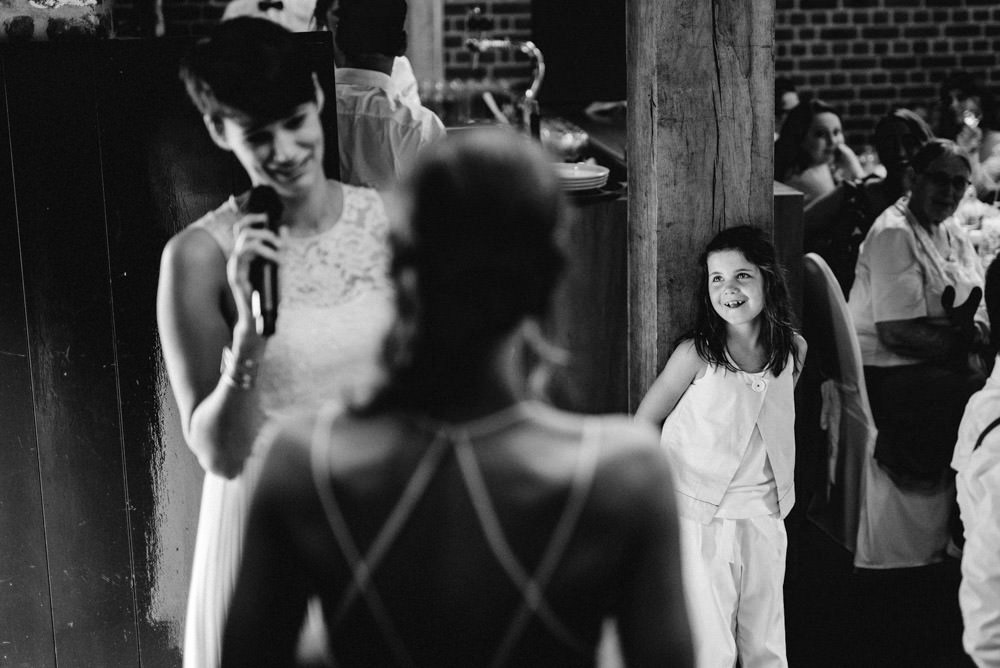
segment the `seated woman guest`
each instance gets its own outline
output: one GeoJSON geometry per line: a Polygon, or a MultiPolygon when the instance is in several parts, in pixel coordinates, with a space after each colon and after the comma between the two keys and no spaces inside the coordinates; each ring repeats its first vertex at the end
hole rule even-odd
{"type": "Polygon", "coordinates": [[[858,158],[851,148],[844,143],[840,117],[833,108],[816,98],[800,103],[788,112],[775,145],[775,179],[803,192],[805,204],[833,190],[839,182],[845,179],[861,178],[866,174],[858,158]]]}
{"type": "Polygon", "coordinates": [[[861,247],[849,304],[860,343],[867,387],[878,435],[874,456],[899,486],[932,488],[947,481],[948,465],[967,398],[985,381],[982,373],[969,367],[969,352],[979,333],[973,321],[982,293],[984,274],[978,255],[961,227],[951,218],[969,183],[970,163],[962,150],[950,140],[932,139],[916,153],[906,171],[912,193],[893,204],[876,220],[861,247]]]}
{"type": "Polygon", "coordinates": [[[860,181],[844,180],[833,190],[815,199],[806,206],[803,213],[804,237],[804,251],[819,253],[831,267],[847,298],[854,280],[855,266],[860,245],[877,217],[906,192],[905,176],[906,169],[917,150],[933,136],[929,126],[919,115],[907,109],[897,109],[879,120],[874,130],[873,143],[886,172],[883,178],[871,175],[860,181]]]}
{"type": "Polygon", "coordinates": [[[391,237],[398,314],[383,347],[388,382],[372,402],[346,416],[327,411],[284,422],[273,430],[270,453],[250,515],[244,558],[225,633],[223,663],[231,666],[288,664],[308,596],[320,596],[333,658],[338,666],[593,666],[603,620],[615,619],[626,664],[640,666],[692,666],[692,649],[680,580],[678,534],[670,472],[655,430],[623,416],[586,416],[564,412],[526,398],[524,340],[535,340],[565,260],[555,240],[564,205],[558,181],[538,146],[510,132],[484,131],[437,144],[421,157],[401,193],[402,221],[391,237]]]}
{"type": "Polygon", "coordinates": [[[997,103],[990,90],[973,73],[958,71],[949,75],[940,85],[940,99],[938,109],[938,136],[951,139],[967,152],[972,168],[972,183],[979,198],[985,201],[995,202],[1000,185],[1000,120],[997,103]]]}

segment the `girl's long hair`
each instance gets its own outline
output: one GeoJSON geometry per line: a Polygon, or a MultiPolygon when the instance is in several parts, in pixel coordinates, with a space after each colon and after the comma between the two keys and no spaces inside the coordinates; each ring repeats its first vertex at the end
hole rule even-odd
{"type": "Polygon", "coordinates": [[[396,293],[397,316],[383,344],[382,360],[388,381],[362,413],[383,409],[426,410],[456,402],[474,391],[472,384],[501,340],[528,318],[543,319],[566,260],[556,238],[565,214],[565,203],[558,177],[540,148],[525,138],[506,131],[484,131],[449,137],[424,151],[399,193],[404,210],[390,240],[393,256],[391,273],[396,293]]]}
{"type": "Polygon", "coordinates": [[[721,366],[734,372],[740,371],[730,359],[727,349],[727,323],[715,312],[709,292],[707,262],[710,253],[728,250],[739,251],[750,262],[759,268],[764,282],[764,303],[761,315],[761,337],[767,356],[766,367],[776,376],[781,374],[789,355],[793,355],[794,371],[798,370],[801,362],[797,358],[794,338],[796,331],[792,321],[791,301],[784,276],[784,270],[777,261],[774,247],[761,229],[745,225],[728,228],[718,233],[709,243],[700,258],[701,272],[700,296],[694,328],[679,340],[692,339],[699,357],[708,363],[721,366]]]}

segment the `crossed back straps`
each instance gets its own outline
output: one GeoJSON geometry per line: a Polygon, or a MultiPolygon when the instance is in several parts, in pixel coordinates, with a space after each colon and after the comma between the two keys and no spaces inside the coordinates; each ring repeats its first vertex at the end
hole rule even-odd
{"type": "Polygon", "coordinates": [[[328,522],[340,549],[352,571],[352,577],[332,615],[332,627],[339,625],[359,598],[364,600],[398,666],[416,665],[372,580],[373,575],[424,495],[448,452],[454,451],[464,485],[490,549],[505,573],[521,593],[521,602],[511,615],[506,629],[489,665],[497,667],[505,665],[533,616],[555,637],[568,647],[584,654],[592,651],[592,646],[561,621],[546,601],[545,590],[571,538],[592,485],[599,453],[598,422],[590,417],[584,421],[582,444],[567,502],[537,565],[532,573],[516,557],[500,523],[472,444],[473,439],[494,431],[521,415],[523,408],[520,404],[464,426],[438,425],[433,429],[433,438],[384,524],[364,554],[357,546],[333,492],[329,475],[335,453],[328,443],[332,425],[338,413],[335,406],[323,412],[317,422],[311,450],[313,480],[328,522]]]}

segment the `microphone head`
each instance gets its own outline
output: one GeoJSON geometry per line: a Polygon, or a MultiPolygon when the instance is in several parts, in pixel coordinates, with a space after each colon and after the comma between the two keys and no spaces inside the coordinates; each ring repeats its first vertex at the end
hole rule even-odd
{"type": "Polygon", "coordinates": [[[267,213],[269,225],[274,230],[277,226],[283,209],[283,205],[275,190],[271,186],[262,185],[252,188],[246,207],[248,213],[267,213]]]}

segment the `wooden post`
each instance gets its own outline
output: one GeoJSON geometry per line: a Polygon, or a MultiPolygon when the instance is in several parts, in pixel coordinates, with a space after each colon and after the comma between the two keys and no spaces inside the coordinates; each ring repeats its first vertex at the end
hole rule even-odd
{"type": "Polygon", "coordinates": [[[407,54],[410,60],[418,82],[444,80],[444,40],[443,36],[444,16],[443,0],[420,0],[415,2],[411,0],[408,4],[408,10],[406,27],[408,34],[408,45],[407,54]]]}
{"type": "Polygon", "coordinates": [[[699,275],[697,260],[708,240],[721,229],[747,223],[772,231],[773,113],[773,37],[774,3],[749,0],[628,0],[627,11],[629,228],[629,402],[633,411],[671,353],[673,341],[690,326],[695,307],[699,275]]]}

